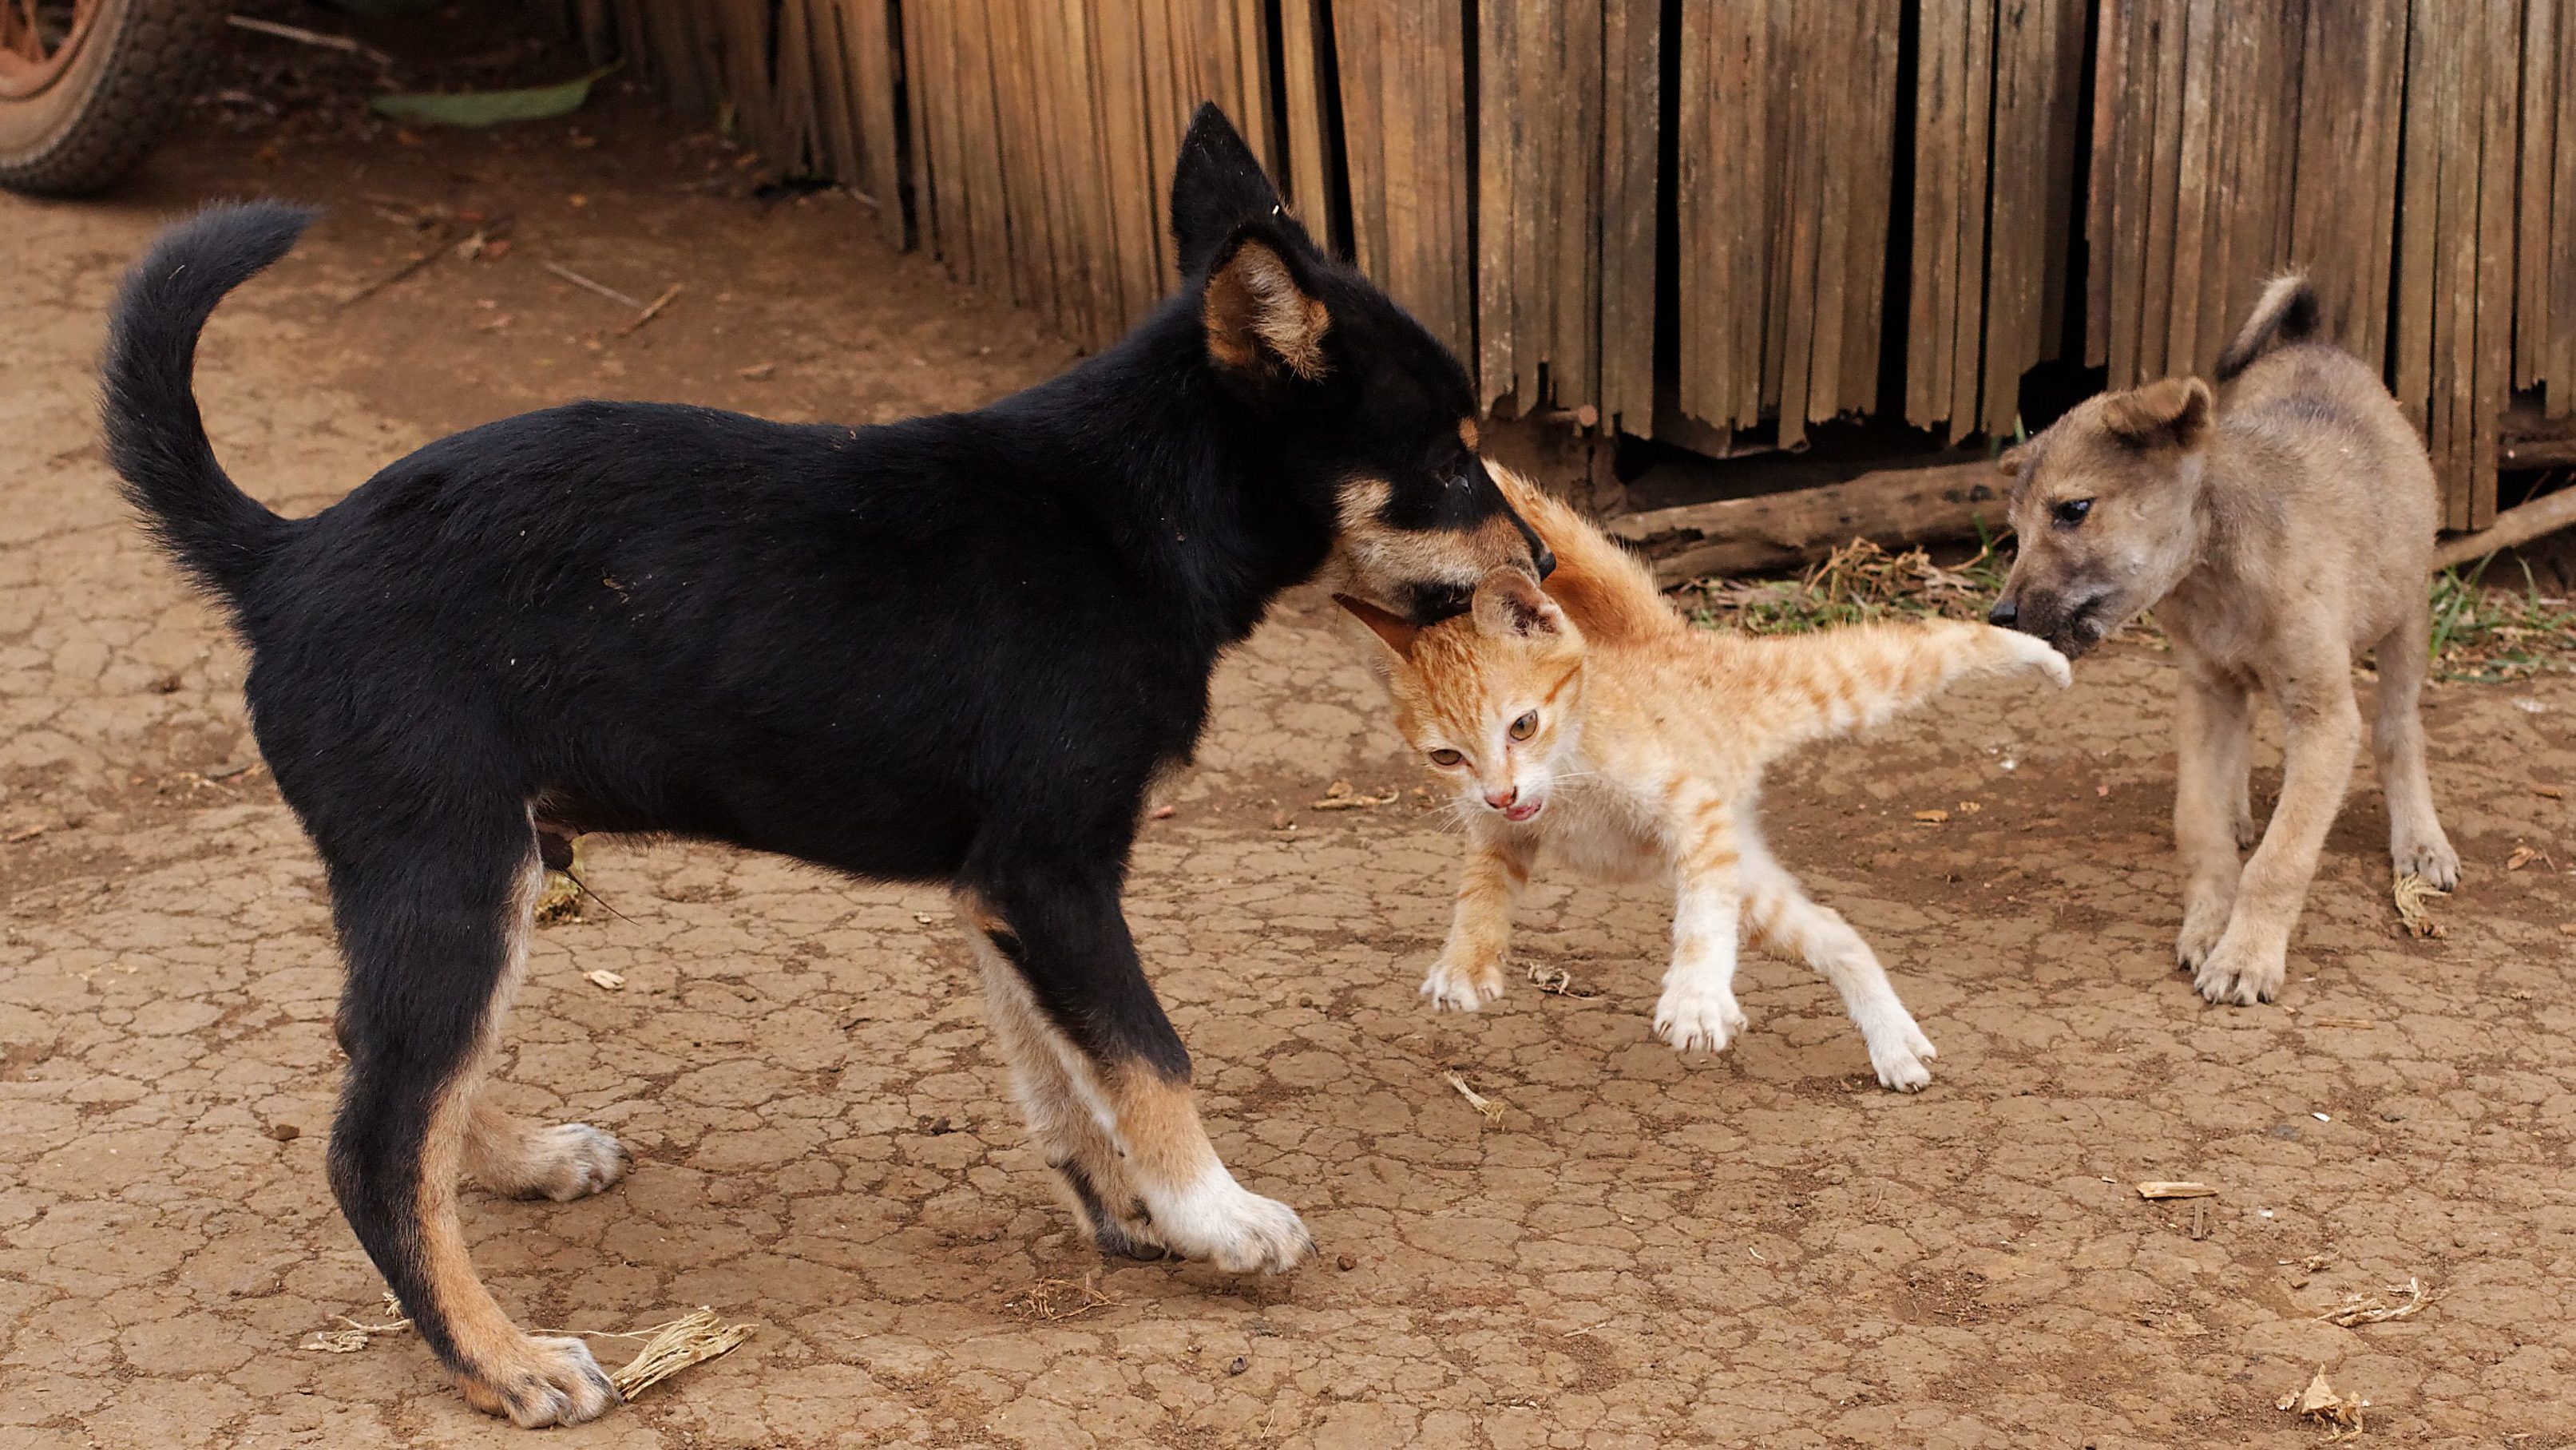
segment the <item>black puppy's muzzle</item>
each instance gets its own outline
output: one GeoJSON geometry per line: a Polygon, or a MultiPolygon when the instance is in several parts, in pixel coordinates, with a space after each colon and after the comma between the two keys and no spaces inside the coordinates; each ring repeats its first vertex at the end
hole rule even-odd
{"type": "Polygon", "coordinates": [[[1425,628],[1467,612],[1473,606],[1474,586],[1470,584],[1416,583],[1406,586],[1406,613],[1408,622],[1418,628],[1425,628]]]}
{"type": "Polygon", "coordinates": [[[1997,600],[1990,610],[1987,617],[1989,623],[1995,626],[2009,629],[2018,627],[2019,611],[2017,603],[2008,595],[1997,600]]]}
{"type": "Polygon", "coordinates": [[[1529,546],[1532,561],[1538,578],[1544,581],[1556,568],[1556,560],[1552,551],[1530,525],[1515,512],[1512,516],[1514,523],[1529,546]]]}

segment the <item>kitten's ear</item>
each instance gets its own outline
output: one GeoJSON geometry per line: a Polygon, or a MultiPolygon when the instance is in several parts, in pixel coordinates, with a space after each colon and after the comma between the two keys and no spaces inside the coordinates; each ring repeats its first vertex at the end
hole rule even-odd
{"type": "Polygon", "coordinates": [[[2007,478],[2017,479],[2021,477],[2028,461],[2030,445],[2026,441],[2006,449],[1995,461],[1995,466],[2007,478]]]}
{"type": "Polygon", "coordinates": [[[1406,620],[1377,606],[1347,595],[1337,593],[1332,596],[1334,602],[1365,624],[1400,658],[1409,658],[1419,631],[1406,620]]]}
{"type": "Polygon", "coordinates": [[[1490,571],[1476,588],[1472,609],[1478,632],[1494,637],[1552,635],[1566,633],[1567,623],[1560,607],[1544,593],[1537,580],[1522,568],[1502,567],[1490,571]]]}

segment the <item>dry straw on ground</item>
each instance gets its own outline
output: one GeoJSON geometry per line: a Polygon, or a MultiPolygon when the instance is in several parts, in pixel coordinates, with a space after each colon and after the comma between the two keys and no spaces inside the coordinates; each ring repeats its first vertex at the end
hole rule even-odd
{"type": "Polygon", "coordinates": [[[1092,1270],[1079,1281],[1060,1278],[1041,1279],[1009,1301],[1006,1307],[1028,1317],[1051,1322],[1079,1317],[1095,1309],[1117,1302],[1098,1287],[1099,1273],[1092,1270]]]}
{"type": "Polygon", "coordinates": [[[1500,1121],[1504,1114],[1504,1105],[1473,1090],[1457,1072],[1450,1072],[1445,1075],[1448,1082],[1476,1111],[1491,1121],[1500,1121]]]}
{"type": "Polygon", "coordinates": [[[2392,900],[2403,928],[2414,939],[2440,938],[2447,935],[2447,929],[2432,917],[2426,903],[2431,899],[2449,895],[2420,876],[2410,873],[2395,877],[2392,886],[2392,900]]]}
{"type": "Polygon", "coordinates": [[[2345,1303],[2316,1316],[2321,1321],[2346,1328],[2408,1319],[2422,1311],[2434,1296],[2422,1287],[2419,1279],[2411,1276],[2405,1285],[2391,1288],[2382,1296],[2347,1295],[2345,1303]]]}
{"type": "Polygon", "coordinates": [[[627,1401],[680,1371],[732,1351],[747,1339],[755,1326],[749,1322],[721,1323],[710,1306],[702,1306],[694,1312],[645,1331],[606,1337],[645,1338],[646,1342],[627,1363],[609,1373],[609,1380],[627,1401]]]}

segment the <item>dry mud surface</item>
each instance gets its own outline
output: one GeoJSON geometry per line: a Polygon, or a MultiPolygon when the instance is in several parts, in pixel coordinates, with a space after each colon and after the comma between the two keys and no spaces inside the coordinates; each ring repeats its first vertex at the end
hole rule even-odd
{"type": "MultiPolygon", "coordinates": [[[[1921,1097],[1882,1093],[1829,988],[1789,962],[1747,962],[1749,1031],[1723,1059],[1683,1060],[1647,1036],[1668,917],[1651,893],[1544,882],[1520,934],[1523,961],[1571,979],[1562,996],[1522,983],[1481,1017],[1431,1016],[1413,991],[1442,931],[1458,842],[1416,801],[1330,814],[1308,808],[1337,779],[1368,791],[1415,783],[1356,648],[1314,598],[1296,598],[1224,666],[1205,752],[1138,850],[1131,910],[1156,981],[1192,1049],[1218,1146],[1248,1185],[1306,1213],[1321,1260],[1270,1282],[1174,1264],[1105,1266],[1081,1246],[1026,1144],[943,900],[703,846],[596,842],[591,880],[617,913],[544,931],[499,1071],[517,1107],[613,1126],[638,1160],[616,1190],[569,1206],[467,1197],[467,1229],[493,1288],[526,1325],[628,1331],[702,1303],[761,1326],[747,1346],[551,1443],[611,1446],[1044,1445],[2310,1445],[2323,1434],[2275,1407],[2319,1369],[2367,1400],[2370,1439],[2454,1447],[2576,1444],[2576,1020],[2569,804],[2534,787],[2576,784],[2576,687],[2566,678],[2434,691],[2435,783],[2467,873],[2439,942],[2399,938],[2385,897],[2383,808],[2366,768],[2312,896],[2282,1005],[2214,1010],[2170,966],[2180,887],[2169,845],[2168,664],[2142,643],[2114,647],[2059,697],[1994,683],[1777,773],[1768,816],[1781,856],[1872,939],[1942,1054],[1921,1097]],[[2414,1278],[2437,1297],[2411,1320],[2345,1329],[2317,1315],[2414,1278]],[[2215,1199],[2148,1204],[2131,1183],[2203,1179],[2215,1199]],[[1448,1084],[1451,1071],[1503,1109],[1488,1122],[1448,1084]]],[[[571,147],[561,124],[457,141],[183,139],[117,200],[75,205],[0,198],[10,342],[0,357],[0,1444],[67,1447],[516,1443],[447,1390],[410,1335],[337,1356],[297,1348],[382,1290],[330,1203],[320,1166],[337,1070],[327,1023],[338,978],[318,867],[255,760],[239,703],[242,655],[135,536],[93,454],[90,365],[110,284],[156,223],[201,196],[274,191],[332,208],[304,250],[219,315],[200,385],[225,462],[272,506],[308,512],[441,431],[582,394],[666,397],[853,422],[975,403],[1058,368],[1070,354],[1029,319],[882,248],[853,200],[755,201],[713,144],[612,114],[604,146],[571,147]],[[373,209],[382,196],[516,214],[509,256],[435,265],[353,307],[335,304],[417,245],[373,209]],[[551,258],[641,297],[685,289],[649,328],[537,268],[551,258]]]]}

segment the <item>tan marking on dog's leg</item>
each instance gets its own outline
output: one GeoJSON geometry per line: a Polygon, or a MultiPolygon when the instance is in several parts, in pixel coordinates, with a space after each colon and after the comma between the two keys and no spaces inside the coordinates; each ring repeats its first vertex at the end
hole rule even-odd
{"type": "Polygon", "coordinates": [[[2281,796],[2265,836],[2241,875],[2237,900],[2224,934],[2196,974],[2196,986],[2209,1001],[2246,1005],[2275,998],[2284,978],[2286,951],[2328,830],[2341,808],[2359,749],[2360,722],[2351,684],[2348,653],[2312,651],[2312,667],[2286,687],[2281,704],[2285,727],[2285,772],[2281,796]]]}
{"type": "Polygon", "coordinates": [[[1162,1243],[1177,1252],[1237,1272],[1279,1272],[1291,1267],[1313,1251],[1313,1241],[1295,1212],[1285,1205],[1243,1190],[1219,1159],[1197,1113],[1189,1081],[1169,1079],[1140,1061],[1098,1070],[1124,1161],[1162,1243]]]}
{"type": "Polygon", "coordinates": [[[1519,892],[1529,879],[1529,852],[1519,837],[1479,822],[1471,831],[1473,842],[1455,901],[1452,926],[1443,950],[1419,990],[1437,1009],[1473,1011],[1502,994],[1512,912],[1519,892]]]}
{"type": "Polygon", "coordinates": [[[2390,820],[2390,848],[2393,871],[2399,876],[2413,874],[2446,891],[2457,886],[2459,859],[2439,821],[2431,791],[2420,708],[2420,694],[2429,671],[2430,599],[2418,599],[2405,621],[2379,642],[2374,650],[2380,679],[2373,744],[2390,820]]]}
{"type": "Polygon", "coordinates": [[[1104,1119],[1109,1111],[1104,1098],[1080,1079],[1083,1068],[1079,1054],[1037,1004],[1016,966],[994,945],[991,934],[1008,928],[969,893],[960,892],[954,900],[982,981],[989,1019],[1000,1043],[1031,1138],[1085,1232],[1102,1252],[1147,1260],[1163,1253],[1104,1119]]]}
{"type": "Polygon", "coordinates": [[[1872,949],[1842,915],[1807,898],[1797,881],[1759,843],[1750,843],[1743,861],[1748,929],[1754,942],[1802,960],[1833,984],[1863,1036],[1877,1077],[1886,1088],[1912,1092],[1928,1084],[1931,1074],[1925,1063],[1938,1053],[1898,997],[1872,949]]]}
{"type": "Polygon", "coordinates": [[[420,1235],[419,1260],[431,1297],[447,1324],[462,1369],[456,1379],[469,1404],[527,1427],[583,1422],[621,1400],[582,1340],[527,1336],[514,1325],[480,1281],[470,1260],[459,1218],[457,1188],[474,1111],[505,1016],[525,974],[527,937],[544,873],[532,854],[510,909],[508,958],[474,1049],[440,1090],[424,1140],[416,1207],[420,1235]]]}
{"type": "Polygon", "coordinates": [[[2176,945],[2177,958],[2184,967],[2198,969],[2225,934],[2241,877],[2238,817],[2246,792],[2252,732],[2252,698],[2239,683],[2210,676],[2185,660],[2177,707],[2177,781],[2174,812],[2175,837],[2186,880],[2184,920],[2176,945]]]}

